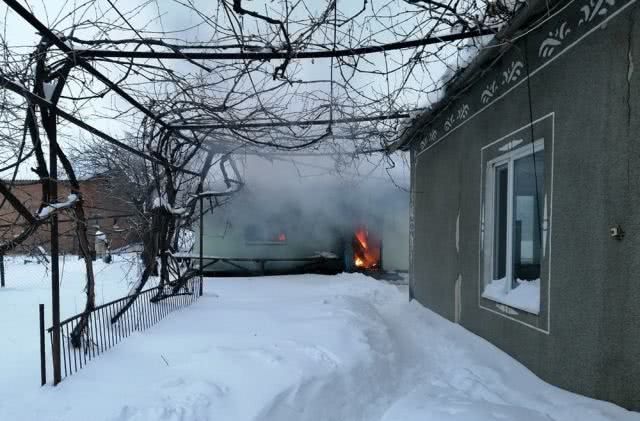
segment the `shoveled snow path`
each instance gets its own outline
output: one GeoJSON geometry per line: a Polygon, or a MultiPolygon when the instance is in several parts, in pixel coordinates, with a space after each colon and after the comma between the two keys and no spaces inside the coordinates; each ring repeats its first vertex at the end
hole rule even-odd
{"type": "Polygon", "coordinates": [[[20,391],[0,386],[0,420],[109,420],[113,421],[158,420],[204,421],[209,420],[410,420],[640,420],[640,415],[603,402],[591,400],[560,390],[543,382],[511,358],[483,340],[414,303],[408,303],[406,288],[394,286],[360,275],[304,276],[206,280],[205,296],[193,306],[172,314],[150,330],[134,335],[55,388],[35,386],[20,391]]]}

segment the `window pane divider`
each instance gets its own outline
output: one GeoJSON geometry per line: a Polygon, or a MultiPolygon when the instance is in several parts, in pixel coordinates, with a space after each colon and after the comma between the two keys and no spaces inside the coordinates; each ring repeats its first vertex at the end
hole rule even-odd
{"type": "Polygon", "coordinates": [[[507,206],[507,214],[506,219],[507,229],[506,252],[506,267],[505,273],[506,279],[504,288],[506,293],[510,292],[513,281],[513,207],[514,197],[513,193],[514,187],[514,158],[510,157],[508,164],[507,206]]]}

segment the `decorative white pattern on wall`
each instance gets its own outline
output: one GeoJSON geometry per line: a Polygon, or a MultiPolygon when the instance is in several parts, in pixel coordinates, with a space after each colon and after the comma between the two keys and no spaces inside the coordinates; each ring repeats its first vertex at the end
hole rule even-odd
{"type": "Polygon", "coordinates": [[[498,86],[495,80],[492,83],[488,85],[486,89],[482,92],[481,97],[481,101],[483,104],[487,104],[494,96],[497,90],[498,86]]]}
{"type": "MultiPolygon", "coordinates": [[[[420,142],[416,142],[419,153],[446,135],[453,129],[491,105],[523,80],[529,73],[533,74],[543,66],[554,60],[566,49],[571,47],[579,39],[615,16],[619,10],[633,4],[636,0],[621,1],[611,0],[575,0],[576,6],[568,9],[564,16],[556,21],[550,21],[544,30],[532,32],[531,39],[536,40],[541,39],[537,52],[538,59],[532,60],[531,69],[525,66],[525,62],[521,52],[517,53],[518,59],[502,64],[503,68],[495,70],[493,80],[489,79],[488,83],[479,95],[475,94],[469,102],[461,105],[452,104],[430,124],[429,131],[420,142]]],[[[629,80],[633,69],[632,57],[630,55],[629,80]]]]}
{"type": "Polygon", "coordinates": [[[539,50],[539,56],[543,58],[547,58],[554,54],[556,48],[560,46],[566,37],[571,31],[566,21],[565,21],[554,31],[549,32],[548,36],[541,44],[539,50]]]}
{"type": "Polygon", "coordinates": [[[453,126],[453,124],[455,121],[455,114],[451,114],[447,119],[444,124],[444,129],[445,131],[449,131],[453,126]]]}
{"type": "Polygon", "coordinates": [[[590,22],[598,15],[603,16],[607,14],[609,10],[608,7],[615,5],[615,0],[590,0],[588,4],[585,5],[580,9],[584,16],[579,20],[578,25],[579,26],[585,23],[590,22]]]}
{"type": "Polygon", "coordinates": [[[519,61],[514,61],[508,68],[508,69],[503,72],[503,85],[505,85],[515,81],[519,78],[521,74],[521,70],[524,66],[523,62],[519,61]]]}
{"type": "Polygon", "coordinates": [[[469,110],[469,106],[468,104],[464,104],[458,109],[457,116],[457,120],[462,120],[467,117],[469,110]]]}

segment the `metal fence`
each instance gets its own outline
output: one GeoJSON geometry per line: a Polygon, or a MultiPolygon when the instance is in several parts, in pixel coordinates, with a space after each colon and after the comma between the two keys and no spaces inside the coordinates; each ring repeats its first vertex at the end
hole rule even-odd
{"type": "MultiPolygon", "coordinates": [[[[81,342],[78,347],[72,344],[71,335],[74,329],[81,321],[86,312],[81,313],[60,322],[60,359],[62,363],[62,377],[66,378],[84,367],[87,363],[118,343],[136,331],[142,331],[150,327],[173,311],[190,305],[202,295],[202,277],[199,276],[188,281],[184,288],[177,295],[168,295],[157,301],[153,300],[161,291],[161,287],[155,287],[143,290],[133,304],[115,323],[111,323],[111,319],[122,309],[131,297],[127,296],[101,305],[90,312],[87,325],[83,332],[81,342]]],[[[44,321],[44,305],[40,303],[40,333],[41,383],[46,385],[46,362],[45,337],[47,332],[53,345],[53,326],[45,330],[44,321]]],[[[53,350],[52,345],[52,358],[56,360],[53,350]]]]}

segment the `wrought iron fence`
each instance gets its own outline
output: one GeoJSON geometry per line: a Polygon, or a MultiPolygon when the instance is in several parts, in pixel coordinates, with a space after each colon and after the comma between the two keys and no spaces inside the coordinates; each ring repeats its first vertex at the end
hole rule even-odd
{"type": "MultiPolygon", "coordinates": [[[[136,331],[142,331],[154,325],[168,314],[193,303],[202,295],[202,277],[198,276],[189,280],[179,293],[175,294],[160,295],[162,287],[154,287],[142,291],[131,306],[115,323],[111,323],[112,318],[124,307],[131,297],[127,296],[98,306],[90,312],[78,346],[74,346],[71,336],[72,332],[87,314],[83,312],[60,322],[60,348],[62,364],[62,377],[66,378],[84,367],[87,363],[115,345],[136,331]]],[[[42,384],[46,384],[45,341],[44,316],[44,306],[40,304],[40,314],[41,378],[42,384]]],[[[53,338],[53,326],[45,330],[52,344],[53,338]]]]}

